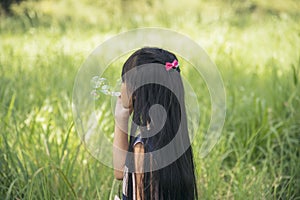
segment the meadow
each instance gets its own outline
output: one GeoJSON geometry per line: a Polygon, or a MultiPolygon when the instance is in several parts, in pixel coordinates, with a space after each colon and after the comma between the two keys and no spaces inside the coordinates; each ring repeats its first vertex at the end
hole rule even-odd
{"type": "MultiPolygon", "coordinates": [[[[12,14],[0,13],[0,199],[109,199],[118,192],[121,183],[114,180],[113,170],[103,165],[86,150],[75,129],[72,114],[72,92],[76,74],[81,65],[94,48],[113,35],[135,28],[148,27],[168,28],[187,35],[203,47],[219,69],[223,79],[226,91],[226,119],[220,140],[210,153],[202,159],[198,152],[198,142],[193,143],[196,166],[199,199],[300,199],[300,25],[300,2],[296,0],[273,0],[269,1],[257,0],[218,0],[206,1],[190,0],[186,1],[156,0],[131,1],[125,0],[98,1],[86,0],[75,1],[67,0],[28,0],[12,6],[12,14]]],[[[210,97],[206,92],[198,98],[203,110],[199,135],[204,135],[210,116],[210,97]]],[[[112,116],[106,128],[111,132],[114,124],[112,116]]],[[[199,93],[206,90],[204,83],[199,89],[199,93]]]]}

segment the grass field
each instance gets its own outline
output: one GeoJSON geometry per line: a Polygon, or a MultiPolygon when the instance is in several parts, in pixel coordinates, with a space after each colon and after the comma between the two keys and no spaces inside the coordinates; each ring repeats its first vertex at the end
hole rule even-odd
{"type": "MultiPolygon", "coordinates": [[[[158,0],[151,1],[125,0],[97,1],[87,0],[76,1],[66,0],[31,0],[12,7],[13,14],[7,15],[0,11],[0,177],[0,199],[108,199],[117,192],[120,183],[113,179],[113,170],[103,165],[89,154],[80,140],[74,127],[71,104],[73,84],[78,69],[92,50],[99,44],[115,34],[134,28],[151,26],[169,28],[189,36],[203,47],[219,68],[226,88],[227,108],[226,120],[220,141],[206,158],[200,158],[197,145],[193,143],[197,173],[197,180],[200,199],[300,199],[300,25],[300,1],[226,0],[201,1],[193,0],[184,1],[158,0]]],[[[210,115],[209,102],[211,98],[207,95],[201,95],[198,100],[204,108],[199,136],[205,132],[210,115]]],[[[107,126],[110,131],[113,126],[113,118],[107,126]]]]}

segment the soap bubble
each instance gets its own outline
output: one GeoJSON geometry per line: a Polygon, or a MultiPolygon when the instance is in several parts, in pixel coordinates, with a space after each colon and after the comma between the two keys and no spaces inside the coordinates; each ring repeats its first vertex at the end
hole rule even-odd
{"type": "Polygon", "coordinates": [[[121,93],[116,91],[112,91],[111,86],[109,84],[108,80],[106,78],[98,76],[95,76],[90,80],[92,89],[91,94],[95,100],[99,99],[101,93],[110,96],[120,96],[121,94],[121,93]]]}

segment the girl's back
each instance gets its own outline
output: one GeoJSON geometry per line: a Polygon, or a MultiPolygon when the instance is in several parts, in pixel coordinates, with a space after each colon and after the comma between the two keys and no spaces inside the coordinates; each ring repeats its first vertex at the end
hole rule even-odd
{"type": "MultiPolygon", "coordinates": [[[[121,155],[114,152],[114,167],[121,170],[115,170],[115,174],[119,174],[122,169],[122,177],[118,176],[119,179],[123,179],[123,199],[161,199],[165,200],[170,199],[193,199],[197,198],[196,182],[195,177],[192,150],[190,145],[184,101],[184,91],[177,59],[175,55],[165,50],[157,48],[142,48],[129,57],[123,67],[122,74],[123,90],[121,97],[122,105],[133,113],[129,139],[124,134],[128,133],[128,128],[124,122],[118,123],[118,120],[123,121],[129,117],[116,115],[116,123],[114,145],[123,150],[128,150],[128,153],[121,155]],[[121,128],[116,126],[123,124],[121,128]]],[[[116,113],[122,109],[118,103],[119,107],[116,107],[116,113]]]]}

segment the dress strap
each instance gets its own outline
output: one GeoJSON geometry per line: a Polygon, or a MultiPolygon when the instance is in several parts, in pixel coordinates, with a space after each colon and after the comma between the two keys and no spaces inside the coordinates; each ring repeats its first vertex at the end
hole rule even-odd
{"type": "Polygon", "coordinates": [[[144,146],[144,143],[143,138],[142,140],[140,133],[135,139],[133,145],[134,146],[138,143],[142,143],[144,146]]]}

